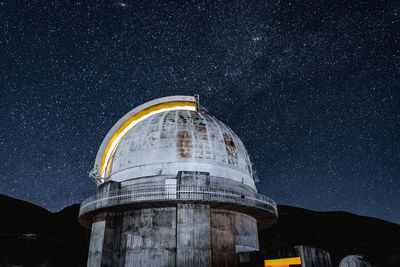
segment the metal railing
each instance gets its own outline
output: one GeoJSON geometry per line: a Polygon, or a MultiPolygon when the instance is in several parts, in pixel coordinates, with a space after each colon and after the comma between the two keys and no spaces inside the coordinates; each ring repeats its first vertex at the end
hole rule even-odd
{"type": "Polygon", "coordinates": [[[126,189],[121,189],[105,192],[101,192],[96,195],[90,197],[83,201],[80,207],[79,216],[86,213],[99,209],[108,207],[134,203],[147,202],[174,201],[187,201],[212,202],[231,203],[244,206],[254,207],[265,210],[277,215],[277,210],[276,203],[272,200],[260,194],[253,194],[243,191],[234,191],[216,187],[208,186],[167,185],[165,186],[145,186],[126,189]]]}

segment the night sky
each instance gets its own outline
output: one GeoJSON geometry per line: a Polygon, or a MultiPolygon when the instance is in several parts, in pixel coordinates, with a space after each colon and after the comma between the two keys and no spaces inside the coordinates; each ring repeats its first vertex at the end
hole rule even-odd
{"type": "Polygon", "coordinates": [[[134,107],[152,99],[169,95],[200,95],[200,102],[207,112],[230,126],[246,145],[260,181],[257,185],[259,191],[278,203],[325,211],[341,210],[400,223],[400,1],[287,0],[229,1],[132,1],[68,1],[40,0],[16,1],[0,1],[0,193],[32,202],[53,211],[78,202],[95,193],[95,185],[88,177],[102,139],[117,120],[134,107]]]}

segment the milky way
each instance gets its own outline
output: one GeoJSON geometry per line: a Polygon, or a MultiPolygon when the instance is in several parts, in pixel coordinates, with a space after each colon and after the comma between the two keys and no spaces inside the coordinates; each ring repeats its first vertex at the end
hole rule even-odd
{"type": "Polygon", "coordinates": [[[400,223],[400,30],[400,3],[396,1],[240,1],[191,1],[186,3],[167,1],[29,1],[0,1],[0,158],[0,193],[30,201],[53,211],[81,201],[95,192],[95,186],[88,177],[101,141],[115,122],[135,106],[152,99],[168,95],[200,95],[201,104],[209,113],[230,126],[246,145],[260,181],[257,185],[260,192],[280,203],[318,210],[342,210],[369,216],[374,216],[400,223]]]}

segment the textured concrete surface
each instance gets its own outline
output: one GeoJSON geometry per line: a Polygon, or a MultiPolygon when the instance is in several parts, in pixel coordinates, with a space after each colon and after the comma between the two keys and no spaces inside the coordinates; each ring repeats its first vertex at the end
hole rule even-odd
{"type": "Polygon", "coordinates": [[[219,209],[210,209],[210,205],[194,204],[179,204],[175,207],[153,208],[128,211],[102,213],[96,216],[96,220],[92,225],[92,230],[88,266],[210,266],[238,266],[240,259],[237,249],[245,248],[246,252],[258,250],[257,224],[255,219],[247,215],[237,212],[219,209]]]}
{"type": "MultiPolygon", "coordinates": [[[[105,211],[95,216],[92,226],[92,232],[88,266],[229,266],[238,266],[240,262],[246,261],[246,253],[259,250],[257,222],[252,216],[233,210],[234,203],[229,208],[217,203],[182,203],[170,202],[169,206],[163,206],[166,202],[155,201],[151,208],[137,204],[117,209],[112,206],[108,207],[105,211]]],[[[131,180],[136,182],[126,184],[125,188],[147,185],[153,186],[169,184],[168,190],[176,192],[176,185],[195,186],[209,186],[213,180],[207,172],[190,172],[180,171],[176,178],[169,176],[159,176],[154,179],[144,178],[131,180]]],[[[98,196],[103,204],[113,199],[112,191],[121,188],[121,183],[109,181],[98,187],[98,196]]],[[[226,180],[226,183],[219,184],[228,190],[239,190],[243,196],[252,196],[255,192],[250,188],[232,180],[226,180]]],[[[171,193],[171,197],[177,197],[177,193],[171,193]]]]}
{"type": "Polygon", "coordinates": [[[277,254],[273,257],[276,258],[299,257],[300,257],[302,262],[301,267],[332,267],[331,258],[329,252],[319,248],[312,247],[300,245],[298,246],[283,250],[276,251],[277,254]]]}
{"type": "Polygon", "coordinates": [[[295,249],[297,251],[297,255],[301,257],[302,265],[302,267],[332,267],[332,265],[330,255],[327,251],[321,249],[305,246],[296,246],[295,249]]]}
{"type": "Polygon", "coordinates": [[[211,251],[210,228],[210,208],[208,205],[188,204],[178,204],[177,209],[177,253],[176,266],[182,267],[189,266],[211,266],[211,251]]]}
{"type": "Polygon", "coordinates": [[[177,177],[177,182],[179,185],[183,185],[206,186],[210,185],[210,177],[209,173],[205,172],[183,172],[179,171],[177,177]]]}
{"type": "Polygon", "coordinates": [[[103,252],[101,266],[121,266],[122,264],[120,254],[119,256],[120,250],[120,238],[122,222],[122,214],[115,212],[107,212],[106,218],[106,222],[104,231],[103,252]]]}
{"type": "Polygon", "coordinates": [[[176,208],[170,207],[171,208],[145,209],[128,212],[124,214],[122,231],[121,236],[121,249],[124,260],[124,266],[175,266],[176,248],[176,208]]]}
{"type": "Polygon", "coordinates": [[[238,266],[239,262],[239,257],[236,251],[236,246],[244,246],[250,248],[254,251],[259,250],[258,238],[257,223],[255,219],[247,215],[237,212],[219,209],[211,209],[211,232],[212,254],[212,260],[213,266],[238,266]]]}
{"type": "Polygon", "coordinates": [[[103,213],[96,216],[92,225],[90,243],[89,247],[88,260],[87,266],[101,266],[101,263],[103,255],[103,247],[104,237],[106,222],[106,213],[103,213]]]}

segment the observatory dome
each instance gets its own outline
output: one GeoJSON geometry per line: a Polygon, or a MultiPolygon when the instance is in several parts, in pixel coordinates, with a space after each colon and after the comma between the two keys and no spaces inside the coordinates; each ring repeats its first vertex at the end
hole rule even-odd
{"type": "MultiPolygon", "coordinates": [[[[127,132],[116,147],[108,168],[109,168],[107,179],[111,181],[123,182],[131,179],[158,176],[176,176],[179,171],[185,171],[208,172],[210,176],[232,180],[246,185],[255,190],[251,164],[247,151],[239,137],[225,124],[211,116],[196,110],[169,110],[152,115],[138,123],[127,132]]],[[[101,147],[97,158],[101,158],[103,152],[101,147]]],[[[103,143],[107,143],[106,139],[103,143]]]]}
{"type": "Polygon", "coordinates": [[[339,267],[372,267],[362,256],[358,255],[349,255],[342,259],[339,265],[339,267]]]}

